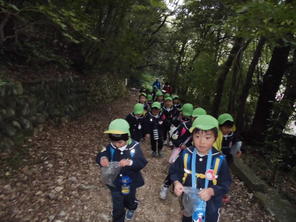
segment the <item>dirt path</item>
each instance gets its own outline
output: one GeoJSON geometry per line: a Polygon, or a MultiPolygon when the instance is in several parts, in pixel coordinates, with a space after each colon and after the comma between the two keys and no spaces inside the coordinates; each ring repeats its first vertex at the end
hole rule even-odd
{"type": "MultiPolygon", "coordinates": [[[[99,168],[95,163],[95,157],[101,145],[106,145],[107,139],[102,133],[112,118],[123,117],[130,112],[136,100],[134,95],[126,99],[114,102],[111,106],[100,109],[83,117],[76,121],[71,122],[59,127],[48,127],[36,137],[30,138],[23,147],[29,150],[30,156],[24,161],[25,165],[11,176],[1,177],[0,184],[0,222],[6,222],[81,222],[99,222],[110,221],[112,208],[108,189],[100,181],[100,173],[99,168]]],[[[138,192],[138,197],[140,204],[135,220],[141,222],[180,222],[178,199],[171,193],[167,201],[161,201],[158,196],[160,187],[167,171],[167,161],[170,150],[164,148],[164,157],[160,159],[152,159],[148,145],[143,143],[142,148],[149,162],[143,173],[146,183],[138,192]]],[[[224,222],[239,221],[261,222],[274,221],[258,205],[253,198],[253,194],[248,192],[244,184],[235,178],[231,194],[232,202],[221,209],[222,217],[220,221],[224,222]]]]}

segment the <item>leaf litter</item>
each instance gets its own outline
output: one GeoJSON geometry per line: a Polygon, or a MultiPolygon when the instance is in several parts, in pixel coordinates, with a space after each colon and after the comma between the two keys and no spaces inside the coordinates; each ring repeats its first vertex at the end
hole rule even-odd
{"type": "MultiPolygon", "coordinates": [[[[130,97],[118,100],[107,106],[103,106],[77,120],[69,122],[60,126],[47,125],[43,131],[36,136],[28,139],[23,148],[28,149],[29,153],[23,166],[16,170],[8,171],[7,177],[1,177],[0,182],[1,189],[0,194],[0,221],[27,222],[104,222],[111,221],[112,206],[109,191],[102,182],[99,168],[95,161],[96,155],[108,141],[103,133],[112,119],[125,117],[131,110],[136,101],[137,96],[133,93],[130,97]]],[[[137,195],[139,206],[134,221],[143,222],[181,222],[181,215],[178,198],[171,192],[165,201],[159,199],[159,191],[168,171],[168,158],[171,151],[168,147],[163,147],[163,158],[152,158],[148,142],[143,141],[142,149],[149,163],[142,171],[146,184],[138,190],[137,195]]],[[[263,210],[254,198],[253,193],[249,192],[243,182],[234,177],[230,192],[231,202],[221,208],[221,222],[229,222],[250,221],[265,222],[274,221],[273,217],[263,210]]]]}

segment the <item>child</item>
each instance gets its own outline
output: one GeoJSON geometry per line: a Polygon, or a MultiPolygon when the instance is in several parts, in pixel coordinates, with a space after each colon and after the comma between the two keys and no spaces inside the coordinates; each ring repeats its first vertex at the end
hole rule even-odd
{"type": "Polygon", "coordinates": [[[180,100],[178,95],[174,95],[172,96],[173,100],[173,103],[176,108],[180,111],[181,111],[182,104],[181,106],[180,100]]]}
{"type": "Polygon", "coordinates": [[[147,103],[147,94],[143,92],[141,93],[140,93],[139,97],[139,101],[138,102],[144,105],[144,110],[147,112],[149,108],[148,104],[147,103]]]}
{"type": "Polygon", "coordinates": [[[151,111],[147,113],[147,114],[144,120],[144,131],[147,139],[150,137],[152,153],[152,157],[161,157],[161,152],[163,145],[163,130],[164,120],[161,119],[161,104],[158,102],[154,102],[151,106],[151,111]]]}
{"type": "Polygon", "coordinates": [[[134,105],[134,107],[133,112],[127,115],[126,120],[129,124],[130,126],[131,138],[136,141],[139,142],[140,142],[141,138],[143,138],[144,134],[143,130],[145,129],[143,128],[144,122],[144,118],[143,116],[145,112],[144,109],[144,105],[140,103],[138,103],[134,105]]]}
{"type": "Polygon", "coordinates": [[[219,129],[218,138],[214,145],[218,150],[222,151],[225,156],[229,166],[233,163],[233,157],[235,157],[240,158],[241,154],[242,154],[241,149],[242,142],[238,134],[235,130],[234,120],[232,116],[227,113],[223,113],[225,114],[221,114],[218,118],[219,125],[219,129]]]}
{"type": "MultiPolygon", "coordinates": [[[[191,134],[189,130],[191,128],[192,122],[192,121],[189,115],[193,112],[192,111],[193,107],[192,104],[184,104],[185,106],[183,107],[182,116],[183,114],[183,120],[187,121],[181,121],[180,124],[173,133],[172,136],[172,142],[174,146],[174,148],[170,157],[169,162],[171,164],[173,164],[176,159],[177,155],[183,150],[192,145],[192,139],[191,134]],[[184,118],[185,116],[187,118],[185,119],[184,118]]],[[[170,186],[172,183],[170,179],[170,175],[169,172],[167,176],[165,179],[164,183],[161,188],[160,193],[160,199],[166,200],[165,199],[167,198],[167,194],[170,186]]]]}
{"type": "Polygon", "coordinates": [[[207,114],[206,110],[200,107],[199,107],[195,109],[194,109],[192,114],[193,122],[198,116],[202,115],[206,115],[207,114]]]}
{"type": "Polygon", "coordinates": [[[155,101],[161,103],[161,105],[162,105],[164,98],[164,97],[163,93],[159,90],[158,90],[155,95],[155,101]]]}
{"type": "Polygon", "coordinates": [[[149,108],[148,111],[150,111],[152,103],[153,103],[153,96],[150,94],[148,94],[147,97],[147,103],[149,108]]]}
{"type": "Polygon", "coordinates": [[[177,127],[181,124],[183,123],[181,122],[186,122],[191,120],[193,111],[193,105],[189,103],[187,103],[183,105],[181,109],[181,115],[179,115],[179,117],[174,119],[172,122],[175,127],[177,127]]]}
{"type": "Polygon", "coordinates": [[[127,121],[123,119],[114,119],[110,124],[108,130],[103,133],[109,134],[110,142],[112,142],[97,155],[96,161],[100,166],[104,167],[108,167],[110,162],[115,161],[119,161],[119,164],[122,168],[119,174],[114,181],[115,187],[107,186],[110,190],[112,199],[113,207],[113,212],[112,214],[113,222],[124,222],[125,219],[130,220],[133,218],[135,210],[137,209],[136,193],[136,189],[144,185],[144,180],[140,172],[140,170],[146,166],[147,162],[142,153],[139,143],[135,141],[130,138],[129,125],[127,121]],[[123,190],[122,178],[130,178],[131,184],[123,190]]]}
{"type": "Polygon", "coordinates": [[[166,82],[163,88],[163,91],[164,89],[165,93],[172,94],[172,92],[173,90],[171,85],[167,82],[166,82]]]}
{"type": "Polygon", "coordinates": [[[193,145],[182,152],[181,154],[175,162],[170,168],[171,179],[174,185],[174,191],[177,196],[181,196],[186,188],[183,187],[191,187],[195,189],[200,190],[198,194],[199,202],[199,208],[195,205],[193,206],[194,212],[190,215],[186,214],[186,208],[183,212],[182,222],[202,221],[211,222],[217,222],[219,218],[219,209],[222,203],[221,201],[224,194],[228,192],[231,183],[231,179],[226,161],[224,161],[224,156],[212,147],[217,137],[218,131],[218,121],[213,117],[209,115],[200,115],[193,123],[190,132],[192,133],[193,145]]]}
{"type": "Polygon", "coordinates": [[[164,105],[162,111],[162,119],[165,120],[166,120],[163,128],[164,130],[163,134],[164,136],[163,140],[167,142],[165,143],[169,145],[169,141],[166,141],[168,138],[168,133],[170,129],[172,122],[174,119],[178,118],[178,113],[179,113],[177,109],[173,106],[172,99],[169,95],[168,97],[165,97],[164,105]]]}

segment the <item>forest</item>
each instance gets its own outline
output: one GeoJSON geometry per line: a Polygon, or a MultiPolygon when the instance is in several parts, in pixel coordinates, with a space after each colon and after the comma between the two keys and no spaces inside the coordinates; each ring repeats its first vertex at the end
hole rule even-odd
{"type": "MultiPolygon", "coordinates": [[[[270,179],[272,184],[276,183],[276,175],[279,170],[296,173],[295,132],[289,126],[295,129],[296,111],[296,1],[290,0],[153,0],[26,0],[0,0],[0,86],[12,81],[29,82],[33,79],[57,79],[74,73],[78,78],[89,79],[106,75],[113,79],[122,80],[127,78],[130,87],[147,87],[158,77],[170,83],[176,92],[183,100],[204,108],[214,116],[227,112],[233,114],[237,126],[248,146],[247,151],[271,163],[274,174],[270,179]]],[[[112,96],[112,90],[107,92],[112,96]]]]}

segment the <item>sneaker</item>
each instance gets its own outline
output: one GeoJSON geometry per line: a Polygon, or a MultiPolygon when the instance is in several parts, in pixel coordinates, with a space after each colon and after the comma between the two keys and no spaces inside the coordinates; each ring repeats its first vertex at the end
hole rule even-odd
{"type": "Polygon", "coordinates": [[[222,201],[225,205],[226,204],[230,202],[230,197],[226,195],[224,195],[222,199],[222,201]]]}
{"type": "Polygon", "coordinates": [[[159,196],[160,194],[160,199],[165,200],[166,200],[169,189],[169,187],[163,186],[162,185],[160,192],[159,196]]]}
{"type": "Polygon", "coordinates": [[[132,220],[134,216],[135,210],[127,210],[126,212],[125,219],[128,220],[132,220]]]}
{"type": "Polygon", "coordinates": [[[152,153],[152,157],[156,157],[157,155],[157,154],[154,150],[152,153]]]}

